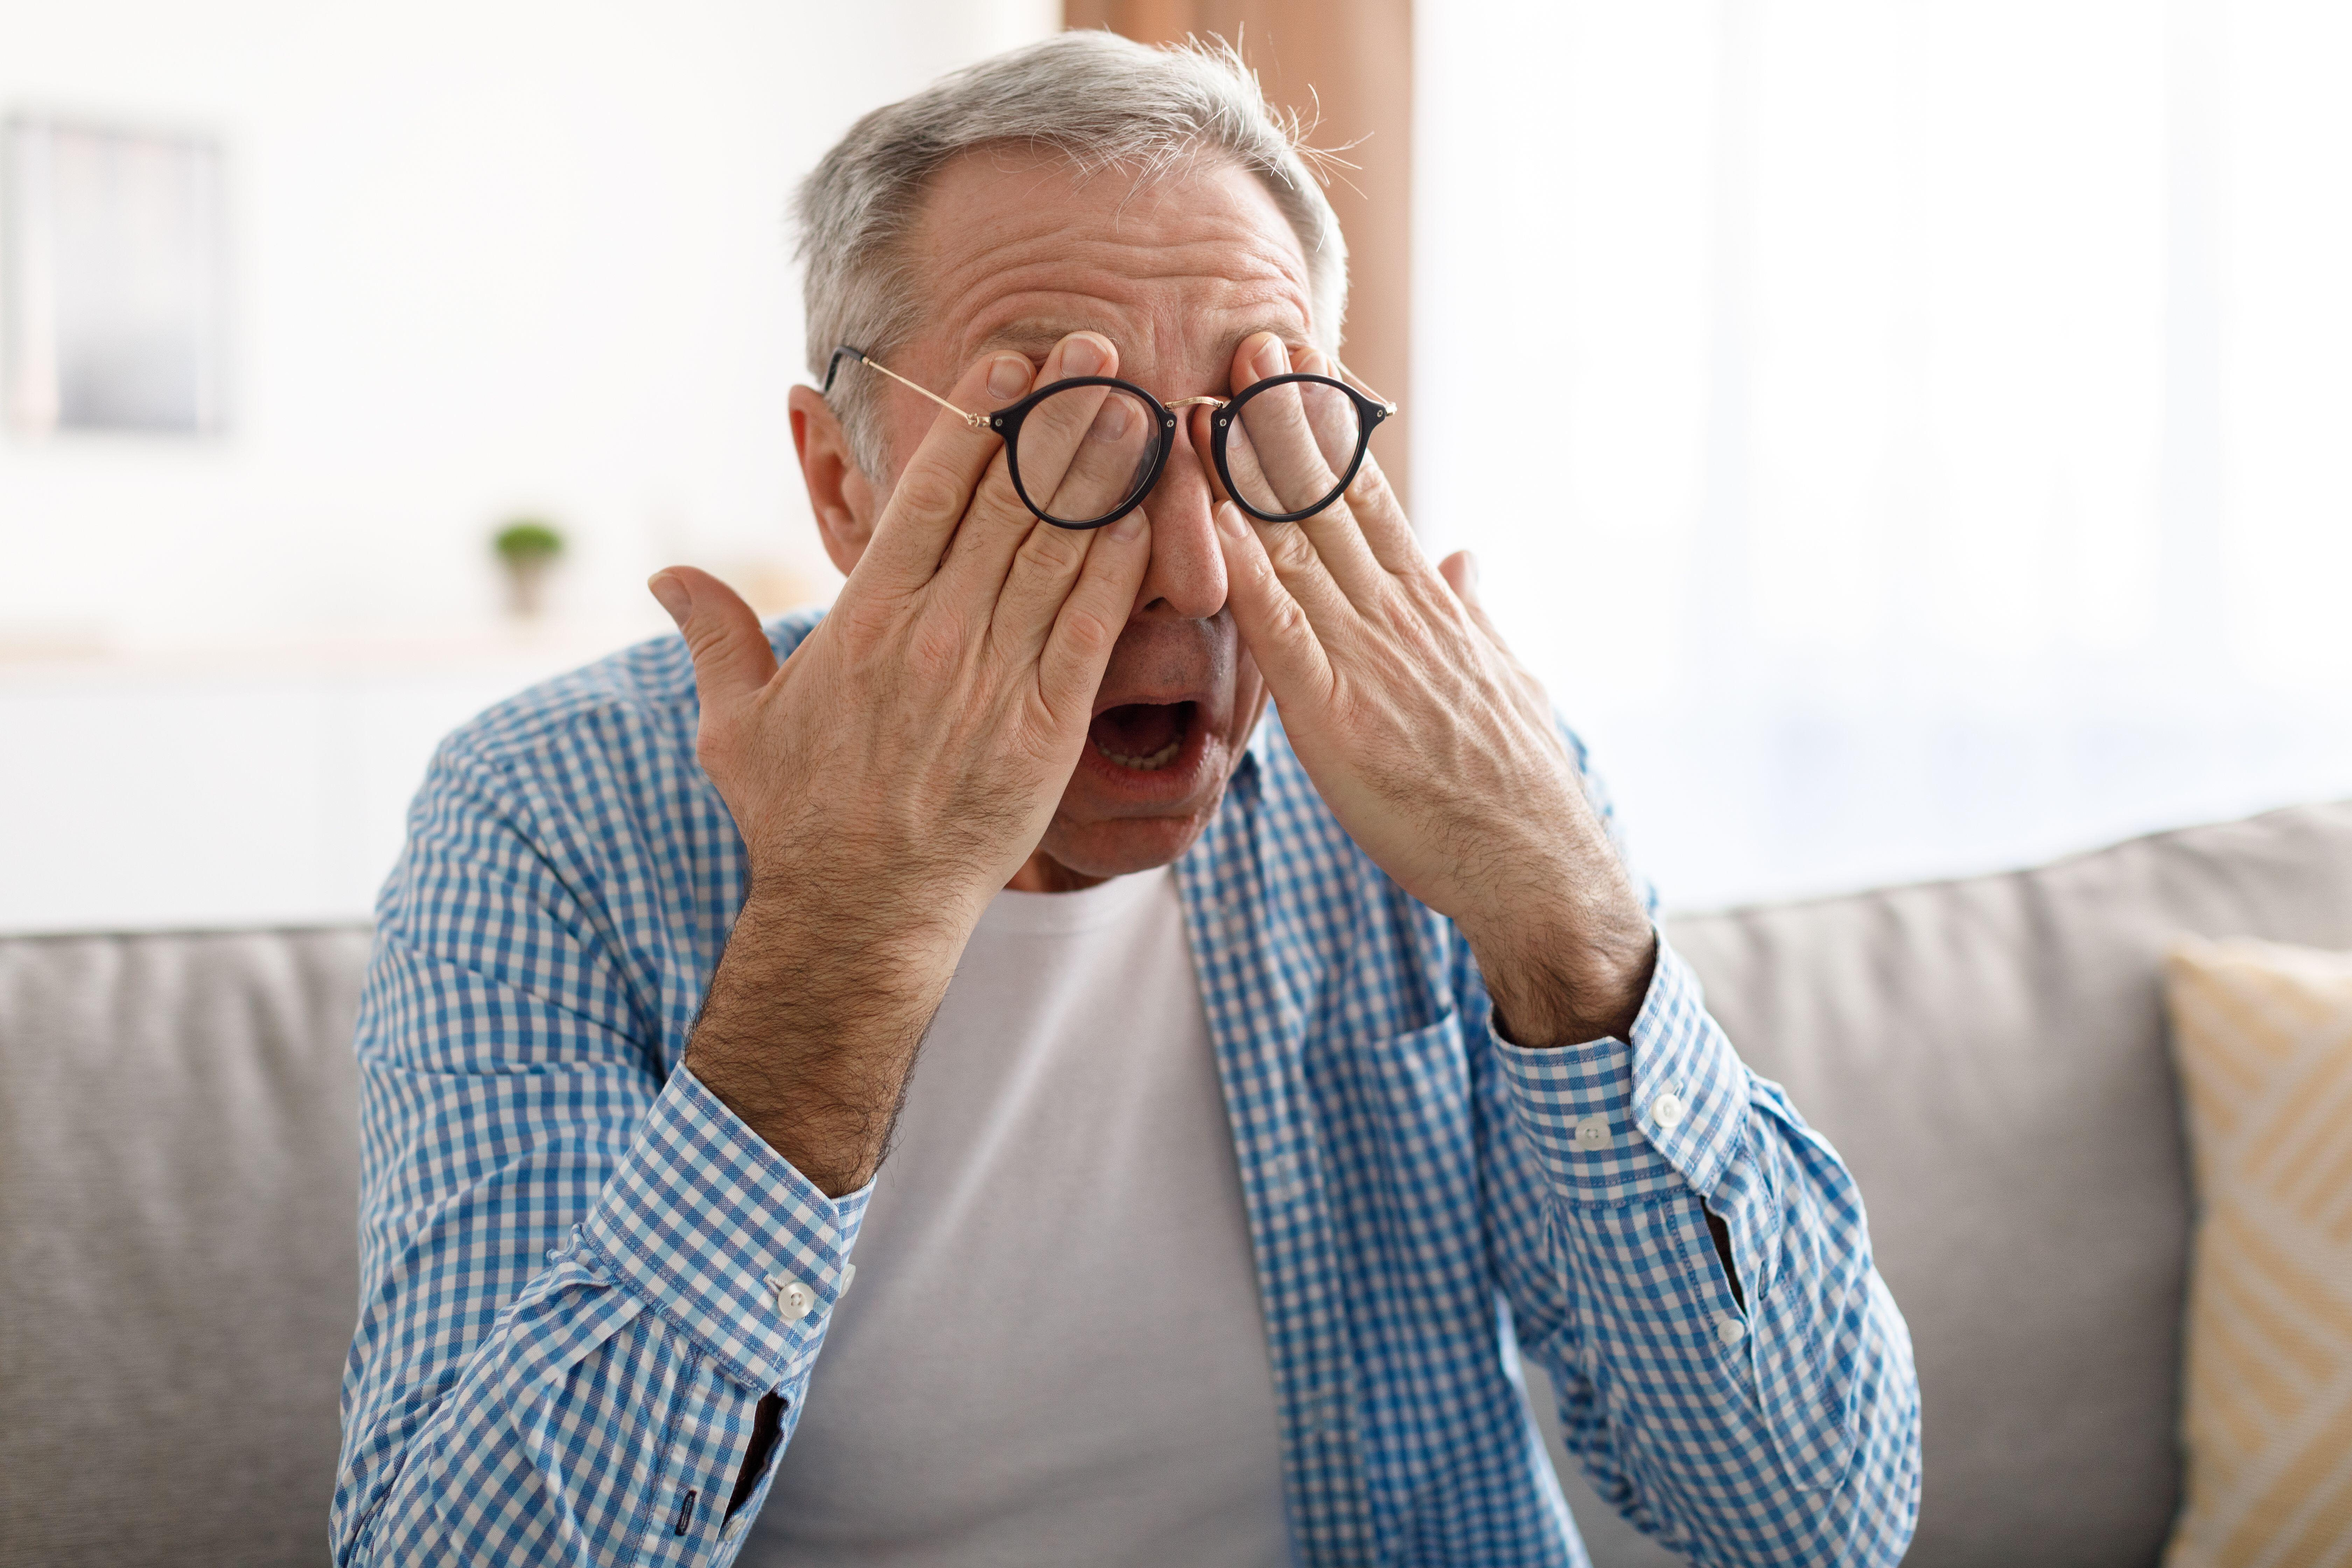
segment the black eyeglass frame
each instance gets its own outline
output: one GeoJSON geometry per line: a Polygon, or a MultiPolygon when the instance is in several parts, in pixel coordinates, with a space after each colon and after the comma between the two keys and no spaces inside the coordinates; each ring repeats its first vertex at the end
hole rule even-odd
{"type": "Polygon", "coordinates": [[[1247,514],[1264,522],[1296,522],[1316,516],[1339,500],[1361,468],[1374,429],[1399,411],[1396,404],[1372,397],[1339,378],[1297,371],[1261,380],[1234,398],[1202,396],[1163,402],[1135,384],[1113,377],[1072,377],[1055,382],[990,415],[971,414],[892,371],[856,348],[842,344],[831,354],[820,393],[828,395],[845,357],[879,372],[964,419],[972,428],[995,433],[1006,443],[1009,472],[1019,498],[1038,520],[1068,531],[1092,531],[1114,523],[1138,507],[1160,479],[1175,442],[1180,411],[1196,405],[1213,406],[1211,458],[1227,495],[1247,514]],[[1050,515],[1029,495],[1020,473],[1016,437],[1029,415],[1049,396],[1075,387],[1106,386],[1133,395],[1160,414],[1154,450],[1146,472],[1134,489],[1109,512],[1093,521],[1071,522],[1050,515]],[[1345,395],[1358,411],[1359,429],[1355,451],[1331,491],[1310,507],[1289,512],[1267,512],[1244,500],[1233,479],[1228,459],[1228,445],[1236,413],[1250,399],[1276,386],[1303,383],[1328,385],[1345,395]]]}

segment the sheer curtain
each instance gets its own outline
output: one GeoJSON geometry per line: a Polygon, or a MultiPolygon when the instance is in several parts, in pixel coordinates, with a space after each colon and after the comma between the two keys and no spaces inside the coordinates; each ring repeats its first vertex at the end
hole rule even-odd
{"type": "Polygon", "coordinates": [[[1435,546],[1474,545],[1503,626],[1592,742],[1668,902],[1685,907],[2019,863],[2142,829],[2352,790],[2352,7],[2266,0],[1764,3],[1754,0],[1450,0],[1416,15],[1414,379],[1416,518],[1435,546]]]}

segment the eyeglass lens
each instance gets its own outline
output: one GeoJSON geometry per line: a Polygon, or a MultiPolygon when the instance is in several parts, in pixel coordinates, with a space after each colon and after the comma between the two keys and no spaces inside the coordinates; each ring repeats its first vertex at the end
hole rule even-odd
{"type": "Polygon", "coordinates": [[[1010,461],[1032,508],[1047,521],[1066,527],[1082,527],[1109,521],[1140,501],[1142,489],[1150,479],[1161,437],[1161,411],[1157,405],[1117,386],[1076,385],[1051,392],[1031,408],[1017,433],[1010,461]]]}
{"type": "Polygon", "coordinates": [[[1337,498],[1355,461],[1362,440],[1361,416],[1354,399],[1328,382],[1302,380],[1261,384],[1234,404],[1225,455],[1234,497],[1253,511],[1279,517],[1318,510],[1337,498]]]}

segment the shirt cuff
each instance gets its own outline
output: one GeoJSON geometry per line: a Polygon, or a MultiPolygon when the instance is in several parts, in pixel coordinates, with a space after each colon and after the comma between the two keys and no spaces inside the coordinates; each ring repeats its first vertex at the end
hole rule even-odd
{"type": "Polygon", "coordinates": [[[761,1389],[779,1388],[803,1375],[813,1362],[833,1308],[846,1286],[847,1262],[872,1185],[838,1199],[828,1198],[680,1066],[658,1095],[631,1149],[603,1189],[579,1235],[623,1285],[740,1382],[761,1389]]]}
{"type": "Polygon", "coordinates": [[[1628,1040],[1612,1037],[1580,1046],[1545,1049],[1522,1047],[1494,1036],[1518,1126],[1562,1194],[1573,1202],[1622,1204],[1682,1187],[1710,1195],[1738,1151],[1745,1132],[1751,1079],[1720,1028],[1706,1013],[1699,982],[1660,933],[1653,977],[1628,1040]]]}

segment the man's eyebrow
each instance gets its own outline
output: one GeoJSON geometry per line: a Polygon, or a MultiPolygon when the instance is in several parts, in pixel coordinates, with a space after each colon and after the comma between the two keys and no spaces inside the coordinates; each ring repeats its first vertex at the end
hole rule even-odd
{"type": "Polygon", "coordinates": [[[1063,337],[1078,331],[1100,331],[1082,323],[1057,324],[1047,321],[1027,321],[1011,322],[991,333],[979,346],[983,351],[1011,349],[1042,361],[1063,337]]]}
{"type": "Polygon", "coordinates": [[[1271,333],[1292,351],[1313,346],[1312,333],[1303,324],[1295,321],[1263,320],[1236,331],[1223,344],[1224,359],[1229,364],[1244,341],[1261,331],[1271,333]]]}

